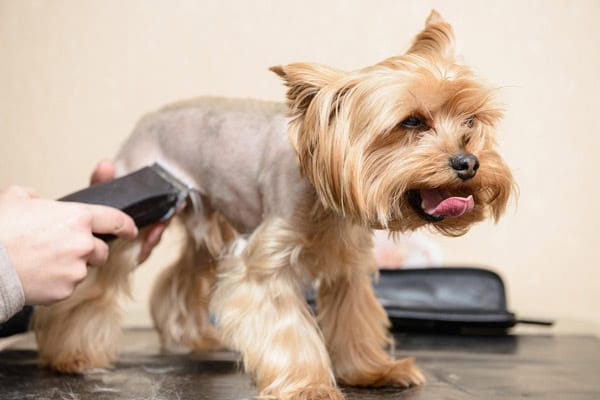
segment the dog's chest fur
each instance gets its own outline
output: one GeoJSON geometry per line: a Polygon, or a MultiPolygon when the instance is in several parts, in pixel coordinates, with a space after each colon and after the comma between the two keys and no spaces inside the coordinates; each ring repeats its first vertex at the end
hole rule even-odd
{"type": "Polygon", "coordinates": [[[288,139],[286,109],[283,104],[252,100],[213,98],[201,98],[174,104],[142,118],[122,148],[116,160],[119,175],[158,161],[201,193],[203,206],[220,212],[241,233],[253,231],[265,217],[275,216],[288,217],[293,213],[304,194],[312,189],[301,177],[293,149],[288,139]]]}

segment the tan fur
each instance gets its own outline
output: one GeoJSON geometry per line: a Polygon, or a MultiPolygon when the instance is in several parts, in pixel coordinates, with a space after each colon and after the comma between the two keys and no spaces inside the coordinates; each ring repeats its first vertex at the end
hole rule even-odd
{"type": "Polygon", "coordinates": [[[304,300],[298,274],[303,269],[299,262],[303,239],[293,227],[282,219],[267,220],[251,235],[247,246],[240,257],[231,253],[221,260],[219,282],[212,301],[213,308],[217,316],[217,322],[228,345],[243,352],[245,369],[251,372],[261,391],[260,397],[267,398],[271,396],[282,399],[295,398],[295,393],[300,392],[313,385],[332,388],[335,381],[330,366],[330,362],[320,332],[304,300]]]}
{"type": "MultiPolygon", "coordinates": [[[[335,381],[351,385],[409,387],[426,381],[411,358],[396,360],[389,354],[393,348],[388,318],[375,297],[371,283],[377,269],[372,252],[372,229],[388,229],[391,233],[427,227],[447,235],[462,235],[477,221],[500,218],[514,189],[512,175],[495,148],[495,128],[502,114],[491,98],[492,90],[480,83],[469,69],[454,60],[452,28],[434,10],[407,53],[357,71],[343,71],[323,65],[299,63],[272,68],[288,85],[288,116],[279,104],[255,101],[205,98],[173,104],[143,118],[123,147],[116,161],[120,175],[157,160],[194,187],[193,200],[179,216],[186,226],[187,244],[179,260],[161,274],[154,288],[151,303],[153,319],[164,346],[181,345],[203,351],[225,345],[242,353],[244,369],[254,377],[261,399],[343,399],[335,381]],[[474,196],[472,211],[434,221],[420,213],[410,194],[438,190],[460,197],[474,196]],[[464,152],[478,157],[481,166],[469,180],[460,179],[450,159],[464,152]],[[316,316],[306,304],[303,289],[310,284],[318,286],[316,316]],[[424,121],[421,130],[408,127],[402,121],[416,115],[424,121]],[[216,328],[209,323],[209,309],[215,314],[216,328]]],[[[115,299],[126,290],[128,273],[133,270],[139,245],[113,244],[109,264],[93,271],[70,300],[38,311],[36,329],[42,362],[59,371],[70,372],[109,366],[116,356],[119,317],[115,299]]]]}
{"type": "Polygon", "coordinates": [[[408,53],[358,71],[337,74],[323,73],[323,66],[306,64],[293,64],[275,71],[287,81],[290,107],[294,116],[289,131],[290,139],[297,151],[302,171],[316,188],[322,202],[335,211],[372,227],[403,231],[417,229],[427,223],[413,214],[401,197],[396,201],[384,201],[398,197],[409,189],[447,187],[457,194],[468,193],[474,195],[476,206],[475,211],[459,218],[448,219],[431,227],[445,234],[463,235],[473,223],[490,216],[496,219],[501,215],[514,188],[510,171],[495,151],[494,129],[503,112],[491,101],[492,90],[479,82],[467,67],[456,64],[451,47],[453,34],[449,24],[434,16],[433,21],[416,39],[408,53]],[[468,182],[459,182],[448,168],[448,156],[464,150],[477,154],[481,162],[490,166],[468,182]],[[397,127],[401,117],[416,113],[427,117],[435,128],[434,134],[407,134],[397,127]],[[477,115],[474,128],[462,127],[464,119],[477,115]],[[321,85],[307,89],[306,84],[321,85]],[[322,76],[321,81],[311,75],[322,76]],[[312,96],[310,103],[306,96],[312,96]]]}
{"type": "Polygon", "coordinates": [[[209,321],[209,297],[215,282],[216,274],[217,258],[222,251],[224,244],[224,240],[230,241],[236,236],[232,228],[215,212],[210,218],[209,231],[204,242],[197,244],[193,241],[191,235],[186,235],[186,242],[183,248],[183,252],[178,260],[159,275],[152,291],[150,306],[153,322],[160,336],[163,349],[181,345],[197,351],[214,350],[221,347],[219,336],[209,321]]]}

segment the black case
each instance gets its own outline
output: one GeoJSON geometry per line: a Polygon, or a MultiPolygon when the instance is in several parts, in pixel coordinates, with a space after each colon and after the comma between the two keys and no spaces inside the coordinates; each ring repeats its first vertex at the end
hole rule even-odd
{"type": "Polygon", "coordinates": [[[388,314],[394,331],[437,331],[449,333],[472,333],[503,334],[517,323],[516,315],[507,309],[505,286],[500,276],[492,271],[480,268],[447,267],[437,268],[390,270],[381,269],[379,279],[373,283],[378,298],[388,314]]]}
{"type": "MultiPolygon", "coordinates": [[[[467,267],[444,267],[440,268],[405,269],[380,269],[378,278],[374,280],[375,294],[387,312],[394,332],[404,332],[413,331],[433,333],[502,335],[518,323],[527,323],[547,326],[552,325],[552,321],[518,320],[513,312],[508,311],[504,283],[498,274],[488,269],[467,267]]],[[[307,294],[307,301],[315,309],[315,291],[311,289],[307,294]]]]}

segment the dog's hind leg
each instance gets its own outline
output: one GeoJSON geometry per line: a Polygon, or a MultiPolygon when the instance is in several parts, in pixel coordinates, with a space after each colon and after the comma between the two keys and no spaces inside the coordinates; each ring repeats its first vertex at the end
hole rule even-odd
{"type": "Polygon", "coordinates": [[[198,351],[219,349],[221,345],[216,330],[210,322],[208,306],[210,296],[215,280],[217,258],[220,254],[225,243],[233,239],[235,232],[218,213],[214,212],[207,217],[200,220],[194,215],[184,216],[186,223],[186,242],[180,258],[172,265],[161,273],[154,286],[151,296],[151,312],[155,327],[160,334],[162,348],[168,348],[180,345],[198,351]]]}
{"type": "Polygon", "coordinates": [[[265,221],[250,237],[246,247],[242,250],[238,240],[229,255],[225,256],[219,264],[217,284],[211,305],[216,317],[218,327],[226,344],[242,353],[245,368],[253,377],[260,391],[258,398],[287,400],[314,399],[338,400],[344,397],[336,387],[327,351],[315,321],[309,310],[300,287],[297,266],[302,247],[302,239],[284,220],[272,219],[265,221]]]}
{"type": "Polygon", "coordinates": [[[389,321],[385,311],[376,298],[372,287],[371,276],[376,270],[376,263],[371,249],[372,237],[366,228],[354,227],[341,234],[337,232],[321,238],[318,242],[324,244],[315,249],[320,258],[320,282],[317,300],[318,320],[325,338],[336,376],[342,382],[349,385],[366,386],[376,386],[393,385],[405,387],[421,384],[425,381],[424,376],[414,364],[412,359],[393,360],[384,349],[393,347],[393,338],[388,334],[389,321]]]}
{"type": "MultiPolygon", "coordinates": [[[[132,242],[117,240],[111,243],[109,259],[105,265],[95,268],[90,268],[87,277],[76,289],[71,297],[61,302],[48,306],[37,306],[33,322],[39,353],[39,357],[42,364],[58,371],[68,373],[82,372],[89,369],[110,367],[117,356],[118,344],[121,330],[120,326],[121,318],[117,299],[121,293],[129,293],[129,274],[137,266],[141,247],[141,238],[132,242]]],[[[145,236],[142,230],[140,237],[145,236]]]]}

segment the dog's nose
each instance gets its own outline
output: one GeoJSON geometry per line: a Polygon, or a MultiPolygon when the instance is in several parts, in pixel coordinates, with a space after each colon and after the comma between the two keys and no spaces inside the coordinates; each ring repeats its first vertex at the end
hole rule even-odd
{"type": "Polygon", "coordinates": [[[475,155],[471,154],[460,154],[455,156],[451,160],[451,165],[454,170],[459,178],[463,180],[467,180],[473,178],[476,174],[479,167],[479,161],[475,155]]]}

